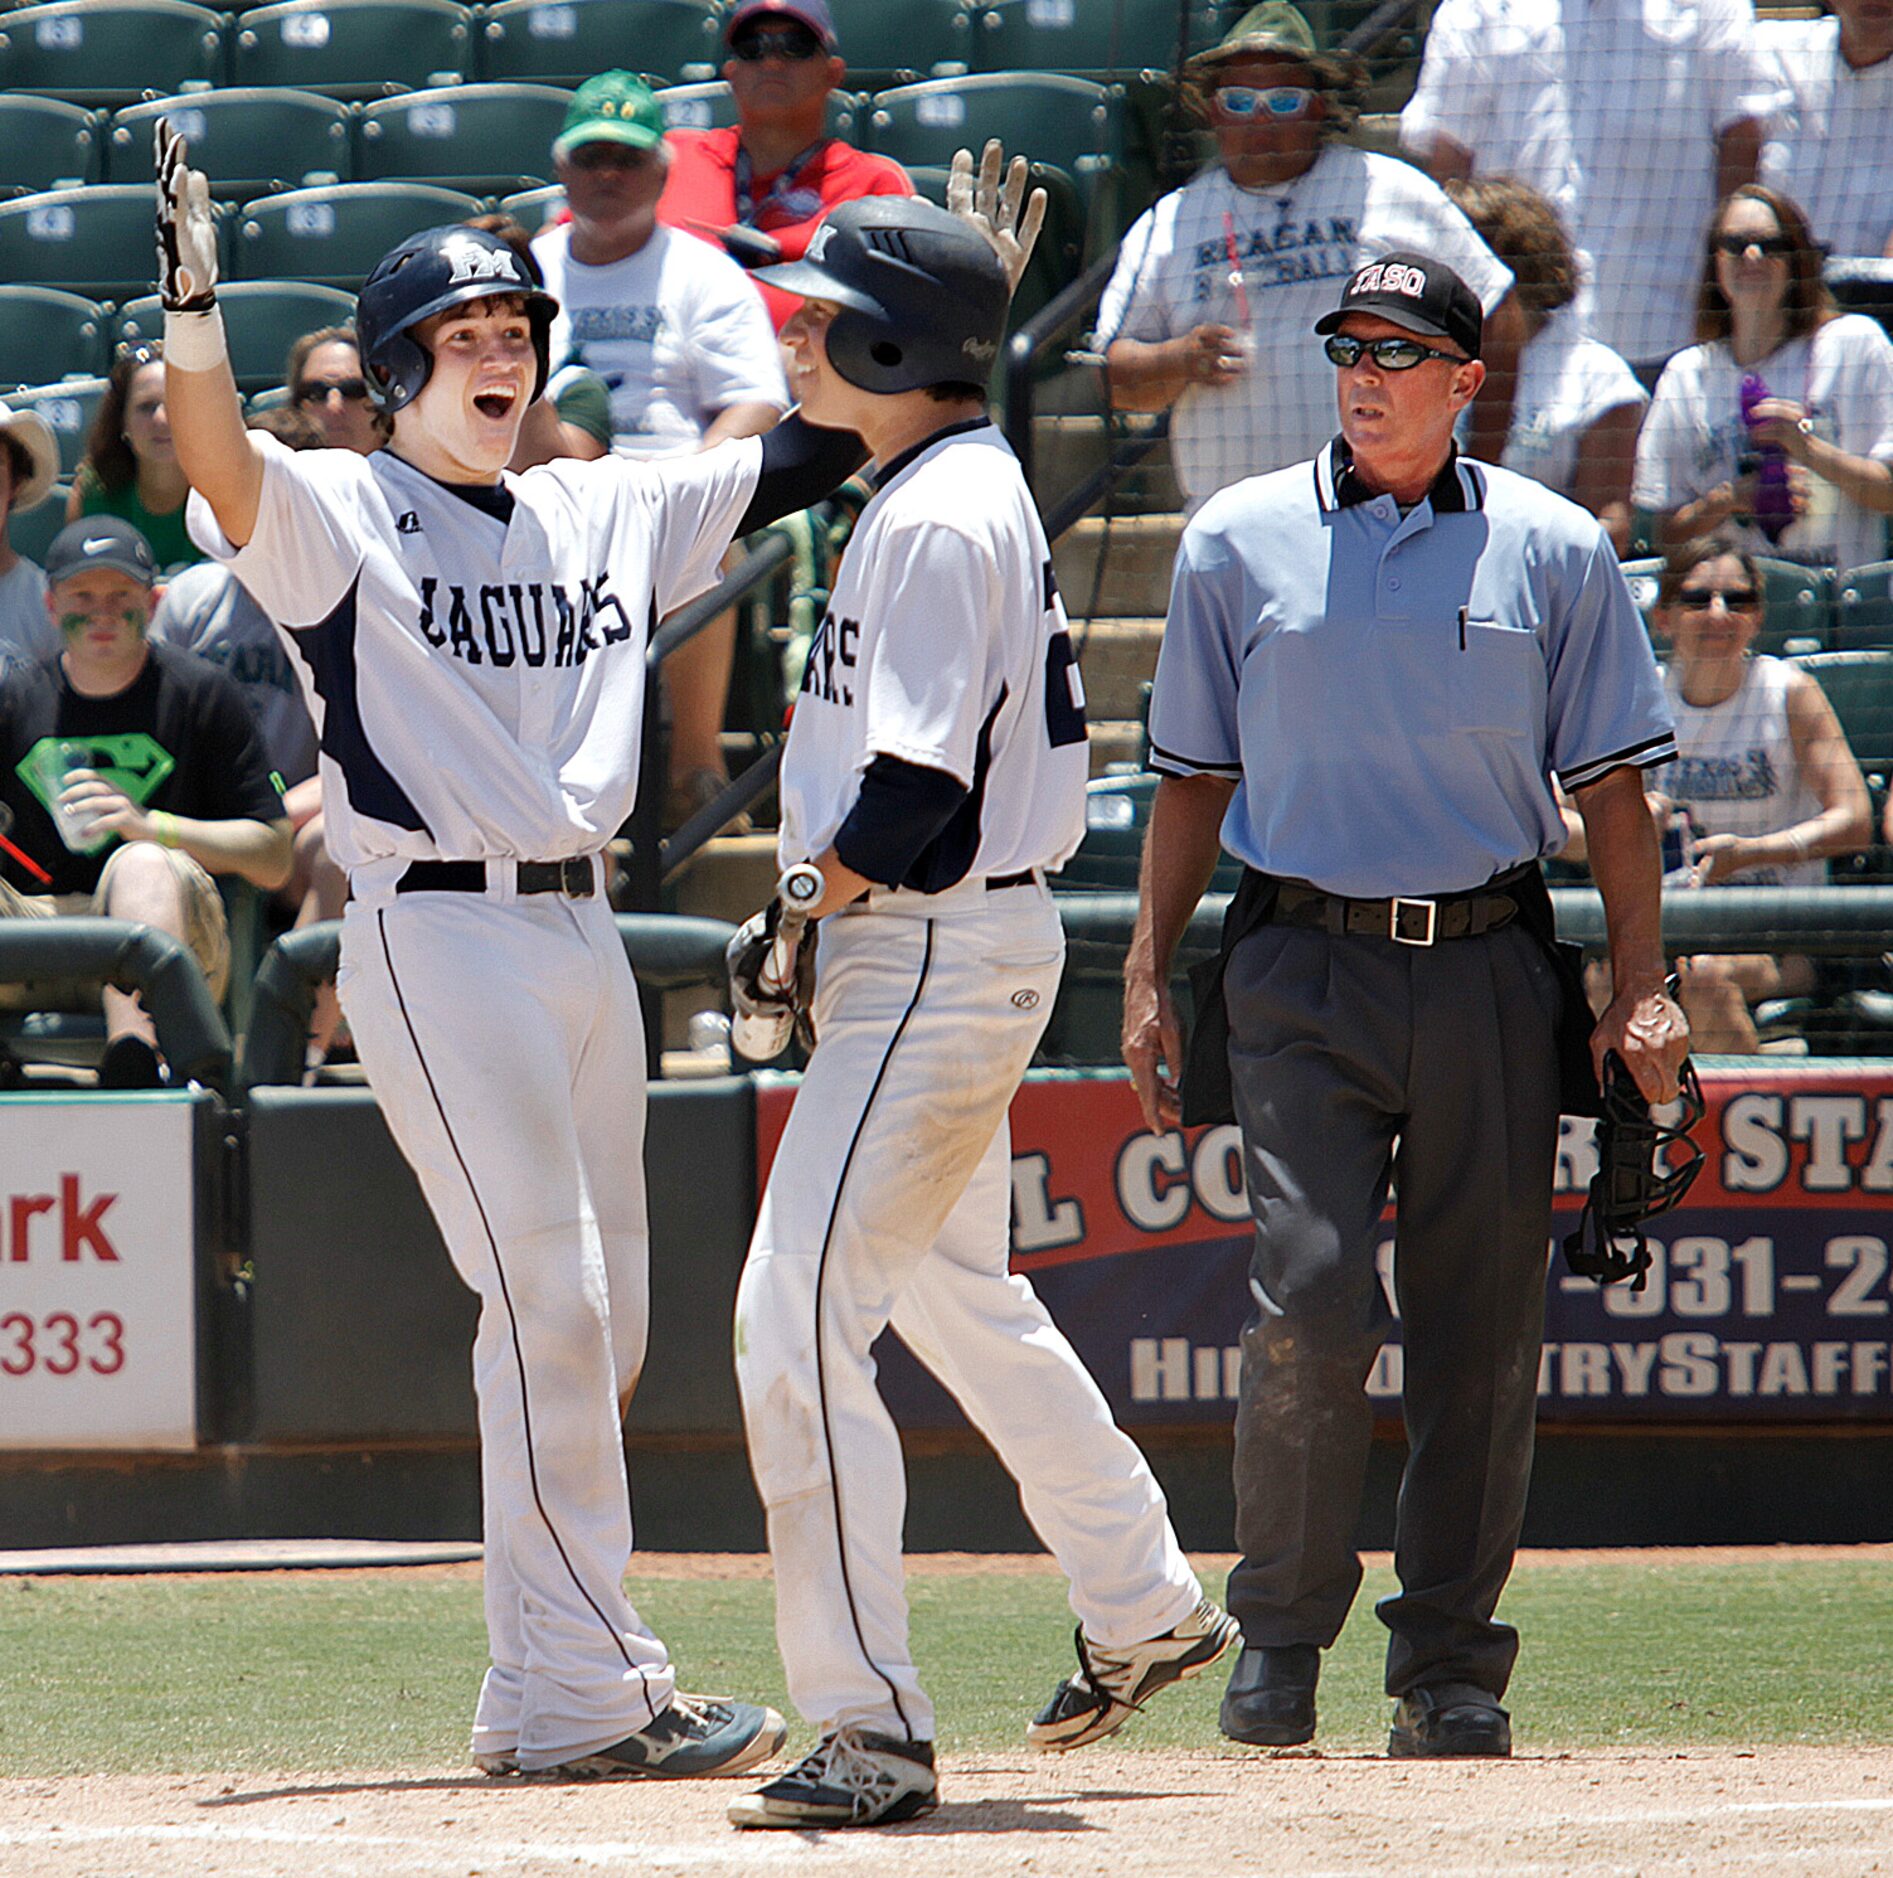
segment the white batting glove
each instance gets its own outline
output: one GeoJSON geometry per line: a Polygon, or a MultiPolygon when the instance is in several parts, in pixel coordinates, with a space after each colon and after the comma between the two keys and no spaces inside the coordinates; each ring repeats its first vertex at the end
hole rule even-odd
{"type": "Polygon", "coordinates": [[[155,126],[156,178],[157,187],[156,226],[159,297],[166,313],[207,313],[214,305],[218,274],[216,233],[206,176],[189,166],[186,140],[161,116],[155,126]]]}
{"type": "Polygon", "coordinates": [[[971,151],[963,147],[954,154],[947,184],[946,205],[950,211],[978,228],[995,250],[1006,270],[1010,290],[1016,292],[1040,233],[1047,206],[1047,192],[1040,186],[1026,196],[1029,167],[1025,157],[1015,155],[1007,169],[1001,144],[993,138],[986,143],[976,176],[971,151]]]}
{"type": "Polygon", "coordinates": [[[750,917],[726,946],[726,959],[733,1010],[731,1040],[739,1055],[754,1063],[770,1062],[781,1055],[794,1035],[798,1013],[797,986],[801,953],[813,937],[804,931],[786,960],[777,941],[781,902],[772,899],[768,906],[750,917]]]}

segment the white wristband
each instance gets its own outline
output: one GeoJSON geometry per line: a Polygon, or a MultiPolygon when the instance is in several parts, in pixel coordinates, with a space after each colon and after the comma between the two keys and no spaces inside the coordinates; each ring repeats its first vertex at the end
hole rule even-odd
{"type": "Polygon", "coordinates": [[[1797,859],[1804,861],[1810,857],[1813,844],[1813,840],[1803,827],[1797,826],[1784,831],[1797,859]]]}
{"type": "Polygon", "coordinates": [[[205,312],[166,311],[164,323],[164,357],[167,365],[185,372],[209,372],[228,360],[227,342],[220,307],[213,306],[205,312]]]}

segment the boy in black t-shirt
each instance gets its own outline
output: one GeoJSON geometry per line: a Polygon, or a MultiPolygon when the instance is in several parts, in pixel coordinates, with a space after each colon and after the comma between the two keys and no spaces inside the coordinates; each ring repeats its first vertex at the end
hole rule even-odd
{"type": "MultiPolygon", "coordinates": [[[[147,923],[188,943],[218,998],[228,971],[228,937],[213,874],[234,873],[269,891],[282,884],[290,869],[290,832],[279,788],[267,767],[252,714],[235,682],[207,661],[146,642],[156,569],[149,547],[137,529],[116,518],[93,515],[64,528],[47,551],[48,607],[65,647],[57,657],[0,675],[0,800],[13,812],[8,851],[0,848],[0,916],[39,917],[91,913],[147,923]]],[[[99,1080],[108,1087],[154,1086],[161,1080],[151,1024],[135,995],[105,988],[108,1041],[99,1080]]]]}

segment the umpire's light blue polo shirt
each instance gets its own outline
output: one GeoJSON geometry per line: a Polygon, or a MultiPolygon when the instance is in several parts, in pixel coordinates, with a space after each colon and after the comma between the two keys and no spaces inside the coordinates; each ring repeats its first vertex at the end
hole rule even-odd
{"type": "Polygon", "coordinates": [[[1229,486],[1205,504],[1183,534],[1150,712],[1151,764],[1164,775],[1221,775],[1239,783],[1221,829],[1222,846],[1249,866],[1351,897],[1419,896],[1469,889],[1518,864],[1559,852],[1566,838],[1549,777],[1575,790],[1623,763],[1650,768],[1675,756],[1673,725],[1647,634],[1603,529],[1590,514],[1527,477],[1455,456],[1411,513],[1364,488],[1339,437],[1314,460],[1229,486]]]}

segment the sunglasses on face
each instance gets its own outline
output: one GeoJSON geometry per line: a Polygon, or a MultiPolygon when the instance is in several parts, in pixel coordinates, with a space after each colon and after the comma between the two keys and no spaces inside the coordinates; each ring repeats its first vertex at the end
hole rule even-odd
{"type": "Polygon", "coordinates": [[[1244,86],[1225,86],[1214,93],[1217,106],[1223,115],[1233,120],[1246,121],[1261,116],[1289,118],[1307,111],[1316,94],[1310,87],[1278,86],[1263,88],[1244,86]]]}
{"type": "Polygon", "coordinates": [[[1760,604],[1760,597],[1756,589],[1685,588],[1677,594],[1678,605],[1691,610],[1709,610],[1718,599],[1730,612],[1752,610],[1760,604]]]}
{"type": "Polygon", "coordinates": [[[1365,353],[1383,370],[1399,372],[1409,370],[1430,359],[1462,364],[1468,361],[1459,355],[1447,353],[1426,347],[1411,339],[1390,336],[1369,342],[1347,335],[1335,334],[1325,340],[1324,349],[1330,360],[1339,368],[1353,368],[1365,353]]]}
{"type": "Polygon", "coordinates": [[[755,64],[771,57],[792,62],[804,62],[819,56],[822,51],[822,43],[816,35],[802,27],[785,30],[764,31],[745,34],[730,46],[731,55],[740,62],[755,64]]]}
{"type": "Polygon", "coordinates": [[[1780,258],[1794,254],[1795,243],[1785,235],[1764,236],[1724,233],[1716,235],[1713,246],[1722,254],[1738,258],[1743,257],[1752,247],[1766,258],[1780,258]]]}
{"type": "Polygon", "coordinates": [[[361,376],[331,380],[310,380],[305,382],[296,394],[298,402],[326,402],[333,394],[339,394],[346,402],[364,401],[368,395],[365,381],[361,376]]]}

